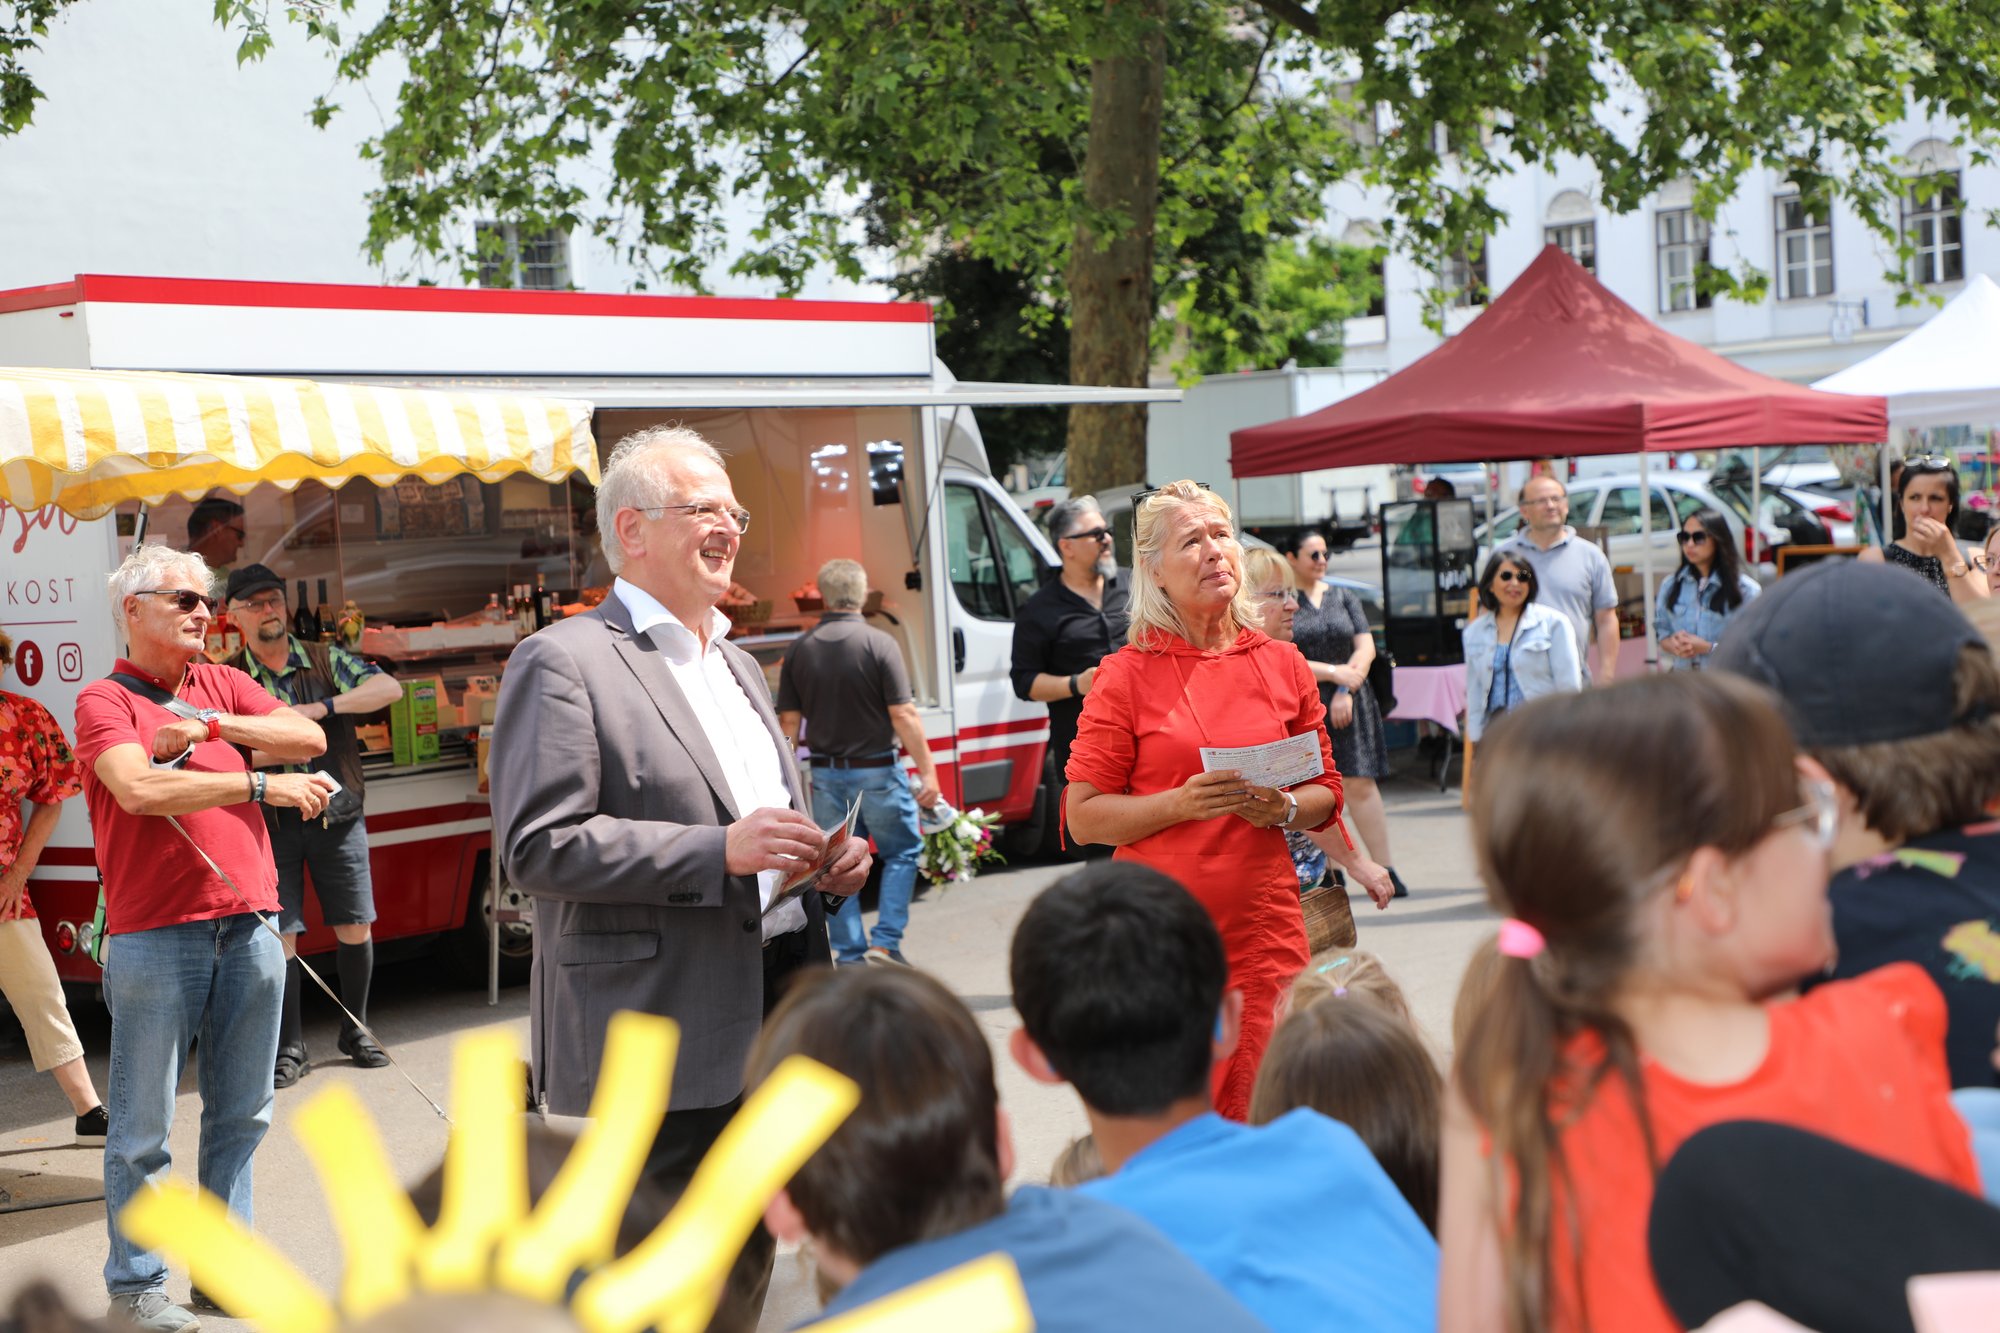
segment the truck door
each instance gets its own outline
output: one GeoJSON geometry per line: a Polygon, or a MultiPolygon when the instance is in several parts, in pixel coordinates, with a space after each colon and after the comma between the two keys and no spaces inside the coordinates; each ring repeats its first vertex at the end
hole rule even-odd
{"type": "Polygon", "coordinates": [[[952,598],[949,620],[956,750],[963,806],[998,810],[1007,823],[1036,817],[1048,731],[1046,707],[1016,698],[1010,681],[1013,623],[1017,609],[1037,590],[1054,563],[1010,500],[988,479],[968,474],[947,477],[944,487],[947,550],[952,598]]]}

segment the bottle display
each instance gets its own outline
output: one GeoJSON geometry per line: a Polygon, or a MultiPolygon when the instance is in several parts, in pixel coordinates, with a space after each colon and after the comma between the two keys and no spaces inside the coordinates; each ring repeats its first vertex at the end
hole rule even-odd
{"type": "Polygon", "coordinates": [[[318,597],[315,606],[314,619],[316,632],[322,642],[331,643],[335,640],[336,618],[328,604],[328,579],[321,578],[317,580],[318,597]]]}
{"type": "Polygon", "coordinates": [[[291,621],[291,632],[296,637],[307,640],[315,640],[318,636],[317,627],[314,623],[307,594],[308,589],[306,580],[300,578],[297,582],[297,594],[291,621]]]}

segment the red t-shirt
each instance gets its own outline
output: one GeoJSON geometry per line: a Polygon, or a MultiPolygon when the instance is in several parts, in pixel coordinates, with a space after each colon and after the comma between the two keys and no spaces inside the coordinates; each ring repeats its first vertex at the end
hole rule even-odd
{"type": "MultiPolygon", "coordinates": [[[[115,935],[236,914],[249,909],[277,912],[276,871],[261,808],[248,799],[248,778],[242,801],[175,817],[190,837],[235,881],[243,896],[232,890],[161,816],[137,816],[123,809],[95,771],[97,758],[119,744],[137,744],[150,760],[154,735],[175,716],[113,680],[94,681],[77,695],[75,750],[85,769],[84,791],[92,822],[96,860],[104,878],[107,934],[115,935]]],[[[264,716],[283,706],[241,670],[194,661],[177,694],[191,706],[242,716],[264,716]]],[[[245,755],[226,740],[198,743],[184,767],[189,772],[249,774],[245,755]]],[[[121,658],[115,668],[172,691],[173,686],[121,658]]]]}
{"type": "MultiPolygon", "coordinates": [[[[1730,1120],[1758,1120],[1792,1125],[1977,1194],[1981,1185],[1965,1125],[1952,1108],[1944,1048],[1946,1013],[1940,990],[1918,966],[1902,962],[1851,980],[1822,985],[1798,999],[1769,1006],[1769,1047],[1760,1067],[1735,1084],[1703,1085],[1685,1081],[1648,1059],[1640,1065],[1647,1107],[1661,1162],[1698,1129],[1730,1120]]],[[[1561,1137],[1570,1188],[1553,1190],[1552,1329],[1581,1329],[1577,1259],[1570,1240],[1569,1209],[1575,1207],[1576,1233],[1583,1236],[1580,1277],[1592,1327],[1631,1333],[1671,1333],[1681,1328],[1656,1290],[1646,1244],[1654,1180],[1625,1082],[1611,1072],[1561,1137]]],[[[1603,1049],[1595,1035],[1585,1035],[1571,1045],[1572,1068],[1590,1068],[1603,1049]]]]}
{"type": "MultiPolygon", "coordinates": [[[[26,831],[21,803],[56,805],[81,790],[81,769],[59,725],[43,705],[32,699],[0,690],[0,875],[14,866],[26,831]]],[[[36,915],[28,894],[24,892],[13,916],[0,915],[0,919],[34,919],[36,915]]]]}

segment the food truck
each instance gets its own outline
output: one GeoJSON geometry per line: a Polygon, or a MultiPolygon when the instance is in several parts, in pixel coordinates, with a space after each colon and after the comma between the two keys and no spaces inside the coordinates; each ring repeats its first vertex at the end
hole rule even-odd
{"type": "MultiPolygon", "coordinates": [[[[139,535],[200,551],[219,572],[256,561],[284,578],[295,630],[340,637],[404,683],[404,702],[361,723],[378,940],[435,938],[470,971],[484,971],[496,934],[503,975],[524,978],[533,935],[530,904],[492,871],[483,764],[497,690],[514,643],[548,619],[594,606],[610,585],[593,508],[596,461],[586,438],[573,456],[530,429],[520,458],[481,457],[478,420],[503,393],[577,404],[601,455],[630,432],[669,421],[694,428],[724,451],[737,498],[752,515],[723,610],[775,689],[785,648],[821,614],[813,574],[829,557],[857,558],[871,576],[867,617],[901,646],[948,799],[1000,813],[1018,847],[1053,835],[1056,780],[1046,761],[1046,708],[1014,698],[1008,675],[1014,610],[1054,568],[1052,549],[990,475],[974,409],[992,405],[1173,400],[1174,392],[959,383],[935,357],[931,309],[921,304],[378,287],[88,275],[0,294],[0,366],[309,380],[388,432],[394,464],[365,477],[318,480],[268,440],[289,423],[252,392],[222,403],[242,458],[229,486],[173,488],[85,520],[60,507],[0,507],[0,625],[16,642],[16,667],[4,686],[40,700],[69,731],[79,688],[109,673],[119,650],[105,579],[139,535]]],[[[96,873],[85,803],[70,800],[29,887],[64,980],[87,985],[96,873]]],[[[36,424],[33,396],[0,384],[0,429],[12,411],[46,436],[39,448],[76,454],[96,408],[57,385],[36,424]]],[[[306,953],[333,947],[309,896],[306,953]]],[[[173,465],[140,449],[111,460],[129,471],[173,465]]]]}

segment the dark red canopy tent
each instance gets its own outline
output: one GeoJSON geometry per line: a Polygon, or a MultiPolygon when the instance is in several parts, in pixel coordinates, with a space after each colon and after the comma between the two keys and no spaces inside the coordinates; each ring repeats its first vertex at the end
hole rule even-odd
{"type": "Polygon", "coordinates": [[[1435,350],[1377,385],[1314,413],[1232,432],[1232,473],[1239,479],[1361,464],[1499,460],[1812,443],[1869,443],[1886,439],[1887,417],[1884,398],[1816,391],[1754,372],[1666,331],[1622,301],[1552,244],[1478,318],[1435,350]]]}

